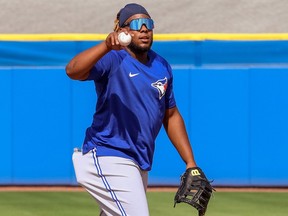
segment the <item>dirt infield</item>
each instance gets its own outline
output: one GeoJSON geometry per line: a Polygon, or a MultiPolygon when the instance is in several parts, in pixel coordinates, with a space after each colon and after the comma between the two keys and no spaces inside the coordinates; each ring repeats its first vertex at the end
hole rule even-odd
{"type": "MultiPolygon", "coordinates": [[[[63,191],[67,191],[71,192],[72,191],[78,192],[84,191],[84,189],[80,187],[76,186],[0,186],[0,192],[3,191],[42,191],[52,192],[63,191]]],[[[288,192],[288,187],[281,188],[279,187],[216,187],[216,192],[288,192]]],[[[177,188],[178,187],[163,187],[151,186],[153,187],[148,187],[148,192],[176,192],[177,188]]]]}

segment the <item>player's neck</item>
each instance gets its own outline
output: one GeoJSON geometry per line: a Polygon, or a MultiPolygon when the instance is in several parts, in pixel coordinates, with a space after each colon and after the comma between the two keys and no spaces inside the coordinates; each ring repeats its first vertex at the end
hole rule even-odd
{"type": "Polygon", "coordinates": [[[143,64],[147,64],[149,60],[148,58],[147,51],[146,53],[141,55],[137,54],[135,57],[137,60],[143,64]]]}
{"type": "Polygon", "coordinates": [[[147,63],[149,60],[148,55],[148,51],[142,52],[136,52],[138,53],[133,52],[129,49],[126,49],[129,54],[134,58],[143,64],[147,64],[147,63]]]}

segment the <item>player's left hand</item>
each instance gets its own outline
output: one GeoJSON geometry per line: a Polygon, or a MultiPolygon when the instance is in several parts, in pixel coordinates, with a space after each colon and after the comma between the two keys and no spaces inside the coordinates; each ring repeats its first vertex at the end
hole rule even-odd
{"type": "Polygon", "coordinates": [[[177,203],[181,203],[182,202],[187,203],[191,205],[198,210],[199,214],[199,216],[204,216],[207,209],[208,204],[213,191],[214,190],[210,183],[207,179],[203,171],[198,167],[193,167],[195,168],[188,168],[185,172],[181,177],[181,183],[179,188],[175,196],[174,201],[174,207],[175,207],[177,203]]]}

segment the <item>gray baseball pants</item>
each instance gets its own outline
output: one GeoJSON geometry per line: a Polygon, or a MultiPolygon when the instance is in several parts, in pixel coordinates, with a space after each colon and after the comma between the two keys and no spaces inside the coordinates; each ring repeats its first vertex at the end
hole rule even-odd
{"type": "Polygon", "coordinates": [[[80,152],[74,152],[72,157],[77,181],[80,185],[88,191],[97,202],[101,210],[100,216],[149,216],[149,213],[146,195],[148,177],[148,173],[146,171],[142,171],[136,163],[129,159],[118,157],[102,156],[98,158],[96,149],[94,149],[84,155],[80,152]]]}

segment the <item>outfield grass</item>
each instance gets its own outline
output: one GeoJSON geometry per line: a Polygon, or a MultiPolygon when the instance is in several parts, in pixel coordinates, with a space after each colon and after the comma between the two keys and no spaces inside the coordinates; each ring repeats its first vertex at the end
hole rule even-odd
{"type": "MultiPolygon", "coordinates": [[[[0,192],[0,215],[3,216],[86,216],[98,216],[99,210],[93,199],[85,192],[24,192],[0,192]]],[[[288,193],[279,193],[275,192],[271,193],[265,192],[217,192],[211,200],[206,216],[288,216],[288,193]]],[[[186,204],[178,204],[176,208],[173,208],[173,201],[174,193],[170,192],[147,192],[151,216],[182,216],[193,215],[198,216],[196,210],[186,204]]]]}

